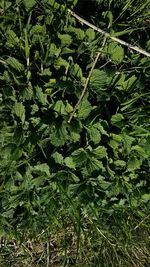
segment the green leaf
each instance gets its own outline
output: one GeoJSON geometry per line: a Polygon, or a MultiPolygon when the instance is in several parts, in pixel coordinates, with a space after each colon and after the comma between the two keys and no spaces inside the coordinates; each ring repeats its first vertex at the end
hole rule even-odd
{"type": "Polygon", "coordinates": [[[79,107],[78,111],[78,115],[79,119],[86,119],[92,110],[92,107],[90,103],[87,99],[83,99],[79,107]]]}
{"type": "Polygon", "coordinates": [[[75,183],[79,183],[80,180],[74,173],[70,172],[68,173],[72,176],[71,177],[75,183]]]}
{"type": "Polygon", "coordinates": [[[43,164],[34,165],[36,166],[32,167],[32,170],[33,172],[41,175],[42,174],[47,174],[45,175],[50,176],[50,171],[49,166],[45,163],[41,163],[43,164]]]}
{"type": "Polygon", "coordinates": [[[52,154],[53,159],[54,157],[55,162],[62,165],[63,163],[63,158],[62,154],[61,154],[57,152],[56,152],[52,154]]]}
{"type": "Polygon", "coordinates": [[[140,146],[137,145],[133,146],[132,145],[131,151],[136,151],[132,153],[136,153],[136,155],[138,155],[143,158],[147,158],[147,154],[145,150],[143,150],[145,149],[140,146]]]}
{"type": "Polygon", "coordinates": [[[69,31],[73,33],[74,34],[76,39],[82,41],[84,39],[85,35],[84,31],[82,29],[78,28],[77,28],[70,26],[69,29],[69,31]]]}
{"type": "Polygon", "coordinates": [[[59,54],[60,56],[61,48],[57,48],[56,44],[52,43],[50,45],[49,51],[49,55],[48,53],[49,57],[53,57],[51,58],[55,57],[58,58],[59,54]]]}
{"type": "MultiPolygon", "coordinates": [[[[126,77],[127,76],[123,73],[121,73],[120,77],[116,84],[116,87],[120,90],[126,90],[130,89],[137,79],[138,78],[134,75],[133,74],[130,78],[126,77]]],[[[128,104],[127,102],[126,104],[128,104]]]]}
{"type": "Polygon", "coordinates": [[[13,151],[13,152],[11,156],[12,160],[16,160],[16,161],[20,159],[23,153],[23,149],[18,147],[13,151]]]}
{"type": "Polygon", "coordinates": [[[114,164],[118,167],[125,167],[126,166],[126,162],[122,160],[117,160],[113,162],[115,163],[114,164]]]}
{"type": "Polygon", "coordinates": [[[78,64],[72,64],[70,68],[70,75],[81,80],[83,77],[82,70],[78,64]]]}
{"type": "Polygon", "coordinates": [[[111,121],[112,125],[116,125],[116,126],[120,127],[124,124],[123,123],[124,118],[122,114],[118,113],[116,114],[111,117],[111,121]]]}
{"type": "Polygon", "coordinates": [[[94,149],[89,153],[92,154],[95,158],[100,159],[107,157],[107,155],[106,148],[102,146],[98,146],[98,147],[94,149]]]}
{"type": "Polygon", "coordinates": [[[67,126],[65,122],[61,122],[63,123],[59,123],[59,125],[56,124],[50,135],[50,139],[52,144],[57,147],[59,146],[63,146],[65,143],[66,142],[68,141],[69,137],[67,129],[67,126]]]}
{"type": "Polygon", "coordinates": [[[104,177],[100,175],[97,177],[97,181],[98,180],[100,187],[104,190],[105,190],[109,188],[111,184],[111,182],[106,181],[104,177]]]}
{"type": "Polygon", "coordinates": [[[65,109],[65,106],[62,100],[58,100],[55,104],[54,106],[54,110],[59,113],[63,115],[67,115],[67,113],[65,109]]]}
{"type": "Polygon", "coordinates": [[[72,112],[73,108],[67,101],[65,102],[61,100],[58,100],[54,105],[54,110],[60,114],[65,115],[66,115],[71,112],[72,112]]]}
{"type": "Polygon", "coordinates": [[[75,162],[74,162],[72,157],[66,157],[64,160],[65,165],[70,168],[73,169],[77,168],[76,167],[76,166],[75,162]]]}
{"type": "Polygon", "coordinates": [[[36,0],[23,0],[23,2],[27,11],[31,9],[31,7],[32,9],[35,4],[36,4],[36,0]]]}
{"type": "Polygon", "coordinates": [[[47,95],[43,93],[42,89],[38,86],[36,86],[35,89],[35,96],[38,101],[44,105],[48,104],[47,103],[47,95]]]}
{"type": "Polygon", "coordinates": [[[93,125],[93,126],[99,130],[102,135],[104,135],[108,136],[108,134],[104,128],[102,124],[102,122],[98,122],[93,125]]]}
{"type": "Polygon", "coordinates": [[[74,164],[75,162],[76,167],[78,167],[82,166],[85,162],[87,158],[87,154],[85,150],[82,148],[78,148],[80,149],[75,150],[71,155],[73,159],[74,164]]]}
{"type": "Polygon", "coordinates": [[[61,45],[67,47],[65,46],[69,46],[72,42],[72,39],[70,35],[68,34],[62,34],[58,33],[58,37],[61,41],[61,45]]]}
{"type": "Polygon", "coordinates": [[[71,113],[73,110],[73,108],[68,102],[67,100],[65,103],[65,109],[67,113],[71,113]]]}
{"type": "Polygon", "coordinates": [[[143,202],[146,203],[149,201],[150,201],[150,194],[143,194],[142,197],[143,202]]]}
{"type": "Polygon", "coordinates": [[[127,167],[129,171],[138,170],[140,167],[142,162],[140,162],[142,161],[138,159],[134,156],[132,156],[129,160],[127,164],[127,167]]]}
{"type": "Polygon", "coordinates": [[[110,84],[112,80],[112,76],[106,72],[102,70],[96,69],[94,69],[90,79],[90,86],[93,90],[98,91],[103,90],[107,90],[107,86],[110,85],[110,84]]]}
{"type": "Polygon", "coordinates": [[[110,42],[104,49],[104,51],[111,59],[113,61],[116,63],[121,63],[123,61],[124,57],[124,51],[123,47],[119,45],[115,42],[110,42]]]}
{"type": "Polygon", "coordinates": [[[13,110],[15,115],[20,118],[20,119],[22,122],[23,124],[25,121],[25,109],[22,103],[15,102],[14,106],[14,110],[13,110]]]}
{"type": "Polygon", "coordinates": [[[123,139],[124,147],[128,154],[129,154],[131,150],[131,146],[135,139],[132,137],[124,133],[122,135],[123,139]]]}
{"type": "Polygon", "coordinates": [[[17,59],[13,57],[8,57],[10,58],[6,59],[6,63],[9,64],[7,65],[18,71],[19,72],[23,71],[24,69],[23,63],[22,65],[17,59]]]}
{"type": "Polygon", "coordinates": [[[90,138],[90,140],[94,142],[94,144],[98,144],[99,143],[101,139],[101,135],[99,130],[95,127],[93,126],[89,126],[91,127],[86,128],[90,138]]]}
{"type": "Polygon", "coordinates": [[[32,84],[27,84],[29,85],[25,87],[20,93],[24,101],[25,100],[31,100],[33,97],[33,89],[31,85],[32,84]]]}
{"type": "Polygon", "coordinates": [[[10,29],[10,30],[7,31],[7,41],[6,45],[9,47],[13,47],[17,45],[18,45],[19,41],[19,39],[14,31],[10,29]]]}
{"type": "Polygon", "coordinates": [[[60,57],[55,61],[55,62],[54,66],[56,70],[58,70],[62,67],[67,68],[68,66],[68,62],[64,59],[60,57]]]}
{"type": "Polygon", "coordinates": [[[42,71],[44,72],[39,73],[40,76],[51,76],[52,74],[52,73],[49,68],[46,68],[42,71]]]}
{"type": "Polygon", "coordinates": [[[102,162],[97,159],[93,157],[89,157],[91,158],[87,159],[86,164],[87,165],[85,165],[87,170],[90,174],[94,171],[96,170],[100,170],[104,171],[105,169],[102,163],[102,162]]]}
{"type": "Polygon", "coordinates": [[[95,38],[95,31],[92,29],[90,28],[86,30],[86,34],[88,42],[90,42],[94,40],[95,38]]]}

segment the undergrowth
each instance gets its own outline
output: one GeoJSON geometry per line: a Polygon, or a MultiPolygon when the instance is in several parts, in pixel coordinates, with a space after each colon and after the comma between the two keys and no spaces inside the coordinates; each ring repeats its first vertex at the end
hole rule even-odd
{"type": "Polygon", "coordinates": [[[150,78],[150,58],[121,45],[108,38],[104,41],[104,36],[83,24],[68,12],[68,7],[89,22],[109,33],[113,36],[120,38],[133,45],[150,52],[150,0],[128,0],[62,1],[48,0],[1,0],[0,5],[0,145],[1,152],[0,157],[0,266],[22,267],[29,266],[102,266],[145,267],[150,265],[149,238],[149,206],[150,195],[149,191],[150,165],[150,114],[149,110],[150,98],[149,88],[150,78]],[[80,97],[97,54],[102,49],[101,54],[91,75],[83,99],[78,103],[77,110],[74,109],[80,97]],[[75,114],[71,120],[69,118],[75,110],[75,114]]]}

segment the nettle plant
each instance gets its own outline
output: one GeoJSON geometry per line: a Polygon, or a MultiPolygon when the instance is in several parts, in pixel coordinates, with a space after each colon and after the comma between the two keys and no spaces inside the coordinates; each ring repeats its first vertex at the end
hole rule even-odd
{"type": "Polygon", "coordinates": [[[1,70],[0,77],[0,146],[1,150],[0,161],[0,199],[1,232],[9,231],[13,229],[27,228],[32,227],[40,231],[45,223],[47,225],[56,218],[63,216],[64,207],[68,206],[72,214],[75,210],[86,211],[95,221],[95,213],[92,213],[94,206],[97,210],[97,220],[101,216],[113,216],[113,213],[142,208],[150,199],[148,180],[150,163],[149,105],[150,59],[127,48],[110,39],[106,38],[103,48],[104,36],[76,20],[68,11],[68,7],[83,16],[92,23],[108,32],[114,36],[120,36],[134,45],[142,46],[146,51],[150,50],[150,43],[146,19],[143,27],[143,16],[140,10],[140,0],[136,10],[127,5],[128,1],[95,1],[91,1],[95,13],[91,14],[91,9],[82,1],[63,1],[45,0],[41,1],[29,0],[4,1],[0,3],[1,12],[0,19],[1,34],[0,50],[1,54],[0,63],[1,70]],[[87,89],[72,118],[68,121],[81,95],[97,54],[101,49],[101,54],[90,77],[87,89]],[[116,16],[120,9],[120,17],[116,16]],[[111,12],[111,6],[115,13],[111,12]],[[141,15],[139,19],[139,11],[141,15]]]}

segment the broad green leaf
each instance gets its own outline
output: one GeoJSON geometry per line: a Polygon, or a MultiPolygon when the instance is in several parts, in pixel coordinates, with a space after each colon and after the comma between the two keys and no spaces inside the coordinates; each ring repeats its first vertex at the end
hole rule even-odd
{"type": "Polygon", "coordinates": [[[69,138],[69,135],[67,130],[67,126],[64,122],[62,123],[56,124],[50,135],[50,140],[53,145],[57,147],[62,146],[66,143],[64,142],[67,142],[69,138]]]}
{"type": "Polygon", "coordinates": [[[51,76],[52,74],[52,73],[49,68],[46,68],[42,71],[44,72],[39,73],[40,76],[51,76]]]}
{"type": "Polygon", "coordinates": [[[78,109],[78,115],[79,119],[86,119],[92,110],[92,107],[90,103],[87,99],[83,99],[78,109]]]}
{"type": "Polygon", "coordinates": [[[68,102],[67,100],[65,103],[65,109],[67,113],[71,113],[73,110],[73,108],[68,102]]]}
{"type": "Polygon", "coordinates": [[[71,177],[75,183],[79,183],[80,180],[74,173],[70,172],[68,173],[72,176],[71,177]]]}
{"type": "Polygon", "coordinates": [[[70,35],[68,34],[62,34],[58,33],[58,37],[61,41],[61,45],[67,47],[65,46],[69,46],[72,42],[72,39],[70,35]]]}
{"type": "Polygon", "coordinates": [[[23,2],[27,11],[31,9],[31,7],[32,9],[35,4],[36,4],[36,0],[23,0],[23,2]]]}
{"type": "Polygon", "coordinates": [[[85,164],[87,170],[90,174],[94,171],[96,170],[100,170],[104,171],[105,169],[102,163],[102,162],[97,159],[93,157],[89,158],[86,162],[86,166],[85,164]]]}
{"type": "Polygon", "coordinates": [[[68,130],[70,135],[70,139],[73,143],[74,142],[80,141],[80,139],[81,125],[79,123],[75,123],[73,124],[68,124],[68,130]]]}
{"type": "Polygon", "coordinates": [[[122,114],[118,113],[116,114],[111,117],[111,121],[112,125],[116,125],[116,126],[120,127],[124,124],[123,123],[124,118],[122,114]]]}
{"type": "Polygon", "coordinates": [[[16,161],[20,159],[23,153],[23,149],[18,147],[13,151],[11,156],[12,160],[16,160],[16,161]]]}
{"type": "Polygon", "coordinates": [[[85,150],[82,148],[75,150],[71,155],[73,159],[73,161],[77,167],[80,166],[81,166],[85,163],[87,158],[87,154],[85,150]]]}
{"type": "Polygon", "coordinates": [[[122,140],[122,136],[121,135],[111,134],[111,139],[110,137],[109,145],[113,148],[114,152],[117,152],[118,151],[118,147],[119,147],[122,140]]]}
{"type": "Polygon", "coordinates": [[[55,104],[54,106],[54,110],[59,113],[63,115],[67,115],[67,113],[65,109],[65,106],[62,100],[58,100],[55,104]]]}
{"type": "Polygon", "coordinates": [[[128,154],[129,154],[131,150],[131,146],[135,139],[132,137],[124,133],[122,135],[123,139],[124,147],[128,154]]]}
{"type": "Polygon", "coordinates": [[[136,155],[138,155],[143,158],[147,158],[147,154],[145,150],[143,149],[145,148],[140,147],[142,146],[136,145],[131,147],[131,151],[135,151],[136,155]]]}
{"type": "Polygon", "coordinates": [[[64,160],[65,165],[70,168],[73,169],[77,168],[76,167],[76,166],[75,162],[74,162],[72,157],[66,157],[64,160]]]}
{"type": "Polygon", "coordinates": [[[8,65],[9,66],[18,71],[19,72],[23,71],[24,69],[23,63],[22,65],[16,58],[8,56],[10,57],[7,59],[6,58],[6,62],[8,65]]]}
{"type": "Polygon", "coordinates": [[[62,165],[63,163],[63,158],[62,154],[61,154],[56,151],[56,152],[52,154],[53,159],[54,157],[55,162],[62,165]]]}
{"type": "Polygon", "coordinates": [[[132,156],[129,160],[127,164],[127,167],[129,171],[138,170],[140,167],[142,162],[140,161],[142,160],[137,159],[137,157],[136,156],[132,156]]]}
{"type": "Polygon", "coordinates": [[[97,179],[101,188],[104,190],[108,189],[111,185],[111,182],[106,181],[104,177],[100,175],[97,177],[97,179]]]}
{"type": "Polygon", "coordinates": [[[150,194],[143,194],[142,197],[143,202],[146,203],[149,201],[150,201],[150,194]]]}
{"type": "Polygon", "coordinates": [[[31,36],[35,34],[35,35],[44,34],[46,33],[46,29],[44,25],[42,26],[38,24],[34,26],[31,28],[30,34],[31,36]]]}
{"type": "Polygon", "coordinates": [[[56,44],[52,43],[50,45],[49,51],[49,55],[48,53],[49,57],[54,57],[58,58],[60,54],[61,50],[61,48],[57,48],[56,44]]]}
{"type": "Polygon", "coordinates": [[[82,70],[78,64],[72,64],[70,70],[70,75],[76,78],[81,79],[83,78],[82,70]]]}
{"type": "Polygon", "coordinates": [[[47,3],[55,9],[56,9],[56,10],[60,8],[60,4],[59,4],[54,0],[49,0],[45,2],[47,3]]]}
{"type": "Polygon", "coordinates": [[[98,91],[103,90],[107,90],[107,86],[111,84],[112,79],[111,75],[102,70],[96,69],[95,69],[92,74],[90,80],[90,86],[93,90],[98,91]]]}
{"type": "Polygon", "coordinates": [[[19,41],[19,39],[16,34],[13,30],[8,30],[7,33],[7,41],[6,45],[9,47],[13,47],[17,45],[18,45],[19,41]]]}
{"type": "Polygon", "coordinates": [[[87,130],[88,133],[91,141],[92,141],[96,144],[98,144],[99,143],[101,139],[101,135],[100,132],[96,127],[92,126],[90,127],[88,127],[87,130]]]}
{"type": "Polygon", "coordinates": [[[102,135],[104,135],[108,136],[108,134],[106,130],[104,128],[101,122],[98,122],[92,125],[99,130],[102,135]]]}
{"type": "Polygon", "coordinates": [[[86,35],[88,39],[88,42],[90,42],[94,40],[95,38],[95,31],[92,29],[90,28],[86,30],[86,35]]]}
{"type": "Polygon", "coordinates": [[[125,167],[126,166],[126,162],[122,160],[117,160],[113,162],[115,163],[114,164],[118,167],[125,167]]]}
{"type": "Polygon", "coordinates": [[[82,41],[84,39],[85,35],[84,31],[82,29],[73,27],[74,26],[69,26],[68,28],[69,32],[73,33],[74,34],[76,39],[82,41]]]}
{"type": "Polygon", "coordinates": [[[61,58],[58,58],[55,62],[54,66],[56,69],[57,70],[58,70],[62,67],[67,68],[68,64],[68,62],[64,59],[60,57],[61,58]]]}
{"type": "Polygon", "coordinates": [[[44,105],[48,104],[47,103],[47,95],[43,93],[42,89],[38,86],[36,86],[34,90],[35,90],[35,95],[37,100],[44,105]]]}
{"type": "Polygon", "coordinates": [[[13,110],[15,115],[20,118],[20,119],[22,122],[23,124],[25,121],[25,108],[22,103],[16,102],[15,102],[14,106],[14,110],[13,110]]]}
{"type": "Polygon", "coordinates": [[[47,174],[45,175],[50,176],[50,171],[49,166],[45,163],[41,163],[43,164],[34,165],[36,166],[32,167],[32,171],[35,173],[40,174],[47,174]]]}
{"type": "Polygon", "coordinates": [[[33,115],[39,111],[39,109],[38,105],[34,104],[30,107],[32,107],[31,115],[33,115]]]}
{"type": "Polygon", "coordinates": [[[115,42],[111,42],[104,48],[104,52],[111,58],[111,60],[117,63],[121,63],[123,61],[124,57],[124,51],[123,47],[119,45],[115,42]]]}
{"type": "Polygon", "coordinates": [[[67,101],[65,102],[61,100],[58,100],[54,105],[54,110],[59,113],[63,115],[67,115],[68,113],[72,112],[73,108],[67,101]]]}
{"type": "Polygon", "coordinates": [[[102,146],[98,146],[98,147],[94,149],[89,153],[92,154],[95,158],[100,159],[107,157],[107,155],[106,148],[102,146]]]}
{"type": "Polygon", "coordinates": [[[25,100],[31,100],[33,97],[33,89],[31,85],[32,84],[27,84],[29,85],[22,89],[22,91],[20,93],[24,101],[25,100]]]}
{"type": "Polygon", "coordinates": [[[70,133],[70,140],[71,138],[72,142],[76,142],[80,141],[80,134],[78,132],[72,131],[70,133]]]}

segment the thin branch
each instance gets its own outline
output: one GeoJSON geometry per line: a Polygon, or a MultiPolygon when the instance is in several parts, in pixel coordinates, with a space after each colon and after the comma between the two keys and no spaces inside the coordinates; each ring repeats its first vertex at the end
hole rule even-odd
{"type": "Polygon", "coordinates": [[[135,51],[148,57],[150,57],[150,53],[149,53],[146,51],[136,46],[134,46],[118,38],[112,36],[108,33],[92,24],[79,16],[75,13],[69,9],[68,8],[68,12],[79,21],[84,24],[88,26],[94,30],[100,33],[106,37],[112,39],[112,40],[117,42],[129,48],[130,49],[135,51]]]}
{"type": "Polygon", "coordinates": [[[87,78],[82,92],[80,97],[77,102],[71,114],[70,115],[69,120],[68,118],[68,123],[70,123],[73,117],[81,102],[87,91],[88,86],[90,79],[91,76],[95,67],[100,56],[102,52],[103,47],[104,48],[107,38],[105,35],[102,45],[102,46],[99,52],[98,52],[96,57],[94,61],[91,69],[87,78]]]}

